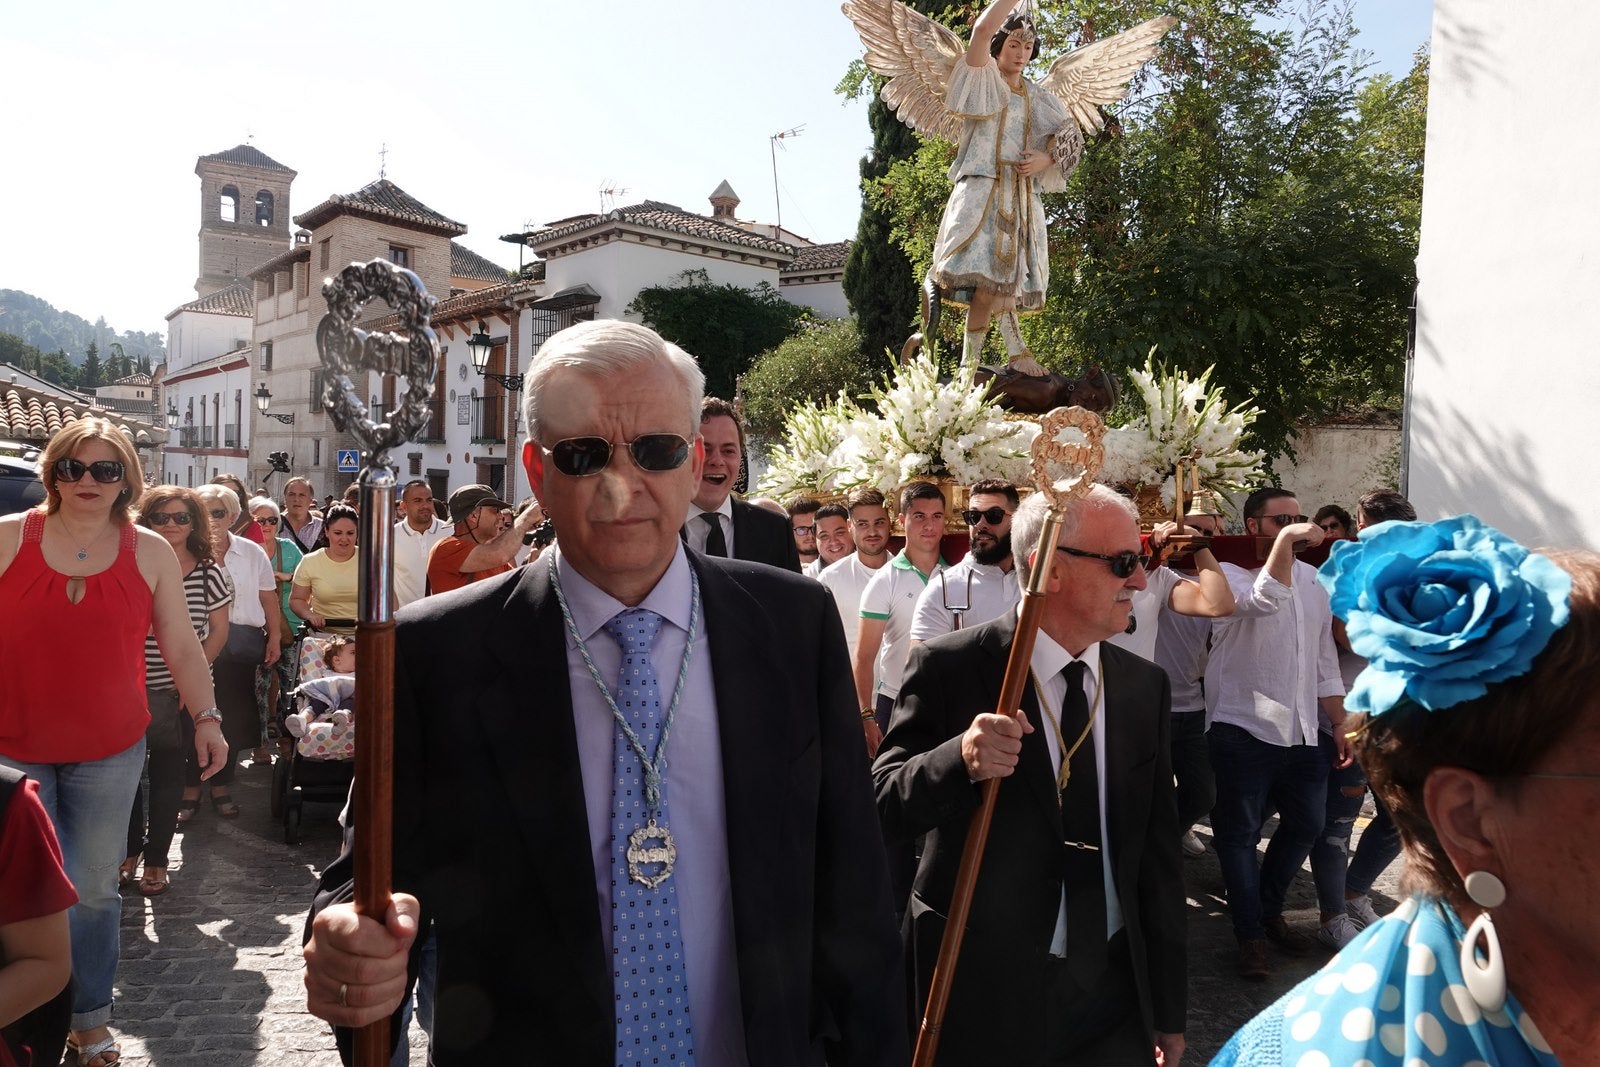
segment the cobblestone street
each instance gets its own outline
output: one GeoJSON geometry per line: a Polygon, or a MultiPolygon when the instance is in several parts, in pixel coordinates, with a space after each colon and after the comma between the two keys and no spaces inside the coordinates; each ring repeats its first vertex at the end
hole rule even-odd
{"type": "MultiPolygon", "coordinates": [[[[307,804],[302,844],[285,845],[280,824],[269,816],[269,770],[245,766],[239,772],[232,791],[244,811],[237,820],[219,820],[207,805],[175,843],[171,891],[150,900],[129,889],[124,895],[122,955],[113,1022],[128,1067],[269,1064],[275,1067],[338,1067],[329,1027],[305,1012],[300,945],[304,917],[320,867],[336,854],[339,840],[333,806],[307,804]]],[[[1187,1065],[1204,1064],[1237,1027],[1328,958],[1326,952],[1298,961],[1273,952],[1274,975],[1265,983],[1248,983],[1236,978],[1235,943],[1222,903],[1222,880],[1211,851],[1184,864],[1190,902],[1190,1002],[1187,1065]]],[[[1309,872],[1302,871],[1291,892],[1289,920],[1310,931],[1318,918],[1309,872]]],[[[1380,881],[1375,900],[1381,913],[1393,907],[1398,863],[1380,881]]],[[[415,1026],[410,1034],[413,1065],[425,1063],[425,1043],[415,1026]]]]}

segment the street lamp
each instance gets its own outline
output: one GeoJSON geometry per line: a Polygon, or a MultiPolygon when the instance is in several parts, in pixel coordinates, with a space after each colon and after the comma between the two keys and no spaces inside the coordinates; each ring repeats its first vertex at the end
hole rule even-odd
{"type": "Polygon", "coordinates": [[[177,429],[179,418],[179,412],[174,401],[169,398],[169,405],[166,412],[166,419],[169,429],[177,429]]]}
{"type": "Polygon", "coordinates": [[[489,373],[486,369],[494,348],[507,342],[507,337],[492,338],[487,334],[486,324],[481,320],[477,327],[477,332],[469,337],[467,344],[472,362],[479,376],[497,382],[506,389],[514,393],[523,390],[524,376],[520,374],[508,375],[489,373]]]}
{"type": "Polygon", "coordinates": [[[254,393],[258,411],[266,417],[271,418],[285,425],[292,425],[295,421],[294,413],[282,414],[273,413],[268,410],[272,396],[266,384],[262,383],[254,393]]]}

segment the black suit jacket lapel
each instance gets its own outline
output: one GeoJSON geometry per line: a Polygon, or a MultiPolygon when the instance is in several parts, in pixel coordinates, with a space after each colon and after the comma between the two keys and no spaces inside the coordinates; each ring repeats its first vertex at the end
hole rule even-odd
{"type": "Polygon", "coordinates": [[[541,920],[562,931],[581,967],[584,982],[598,1002],[609,1005],[614,991],[605,961],[581,770],[567,676],[565,628],[550,580],[550,555],[525,568],[506,601],[500,620],[484,637],[486,651],[499,668],[472,712],[478,714],[501,779],[510,783],[511,824],[524,837],[530,862],[523,874],[543,886],[539,896],[552,912],[541,920]]]}
{"type": "MultiPolygon", "coordinates": [[[[1045,731],[1052,729],[1048,719],[1041,713],[1031,674],[1022,691],[1020,703],[1034,731],[1024,736],[1017,774],[1040,806],[1041,813],[1055,824],[1059,838],[1060,807],[1056,775],[1052,768],[1045,731]]],[[[982,643],[989,656],[984,660],[984,691],[997,697],[1001,689],[1010,653],[1016,634],[1016,615],[1008,612],[985,634],[982,643]]],[[[994,706],[981,709],[985,713],[996,711],[994,706]]]]}

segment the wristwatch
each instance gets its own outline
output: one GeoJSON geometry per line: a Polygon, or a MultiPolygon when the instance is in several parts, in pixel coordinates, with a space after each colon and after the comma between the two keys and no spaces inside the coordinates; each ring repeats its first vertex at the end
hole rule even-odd
{"type": "Polygon", "coordinates": [[[204,722],[209,721],[216,722],[220,727],[223,720],[221,715],[216,707],[211,707],[201,712],[193,718],[193,723],[196,728],[204,722]]]}

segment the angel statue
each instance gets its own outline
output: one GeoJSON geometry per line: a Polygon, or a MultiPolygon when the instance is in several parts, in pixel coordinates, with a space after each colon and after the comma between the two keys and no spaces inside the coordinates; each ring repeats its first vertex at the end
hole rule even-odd
{"type": "Polygon", "coordinates": [[[995,0],[977,20],[968,46],[948,29],[895,0],[845,0],[842,10],[853,22],[865,46],[867,67],[887,79],[881,98],[912,130],[956,142],[958,151],[948,174],[954,185],[942,217],[924,290],[924,337],[932,343],[941,300],[967,309],[962,361],[976,363],[992,322],[997,319],[1010,363],[998,377],[1046,374],[1022,341],[1016,312],[1036,311],[1043,305],[1050,273],[1041,193],[1062,191],[1082,152],[1085,132],[1099,132],[1104,124],[1098,107],[1120,100],[1132,75],[1153,54],[1160,37],[1178,21],[1171,16],[1158,18],[1065,54],[1038,83],[1022,76],[1040,48],[1030,0],[995,0]]]}

